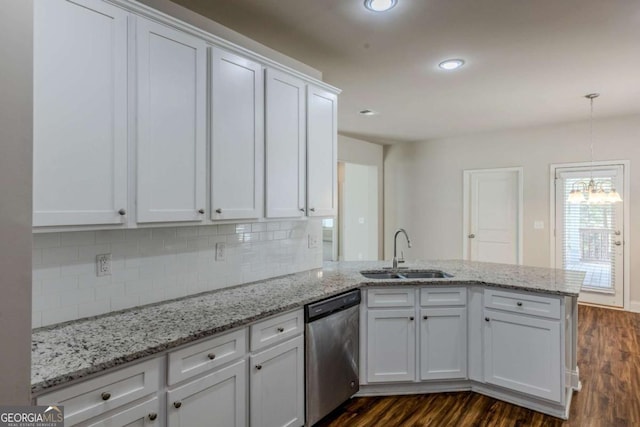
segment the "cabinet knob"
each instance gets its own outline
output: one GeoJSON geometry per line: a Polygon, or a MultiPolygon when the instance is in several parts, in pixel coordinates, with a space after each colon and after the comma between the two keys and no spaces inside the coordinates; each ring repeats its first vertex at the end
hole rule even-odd
{"type": "Polygon", "coordinates": [[[305,208],[301,208],[299,209],[301,212],[305,212],[305,208]]]}
{"type": "Polygon", "coordinates": [[[210,360],[214,360],[216,357],[217,356],[213,353],[209,353],[207,356],[210,360]]]}
{"type": "Polygon", "coordinates": [[[198,211],[199,214],[203,214],[205,213],[205,209],[204,208],[200,208],[198,211]]]}
{"type": "Polygon", "coordinates": [[[617,246],[621,246],[622,244],[622,242],[620,241],[615,241],[615,245],[617,246]]]}
{"type": "Polygon", "coordinates": [[[315,212],[315,208],[310,208],[311,213],[312,212],[315,212]]]}
{"type": "Polygon", "coordinates": [[[284,332],[284,328],[282,327],[278,327],[277,330],[277,332],[281,333],[284,332]]]}
{"type": "Polygon", "coordinates": [[[150,413],[148,416],[148,418],[152,421],[156,420],[157,418],[157,413],[150,413]]]}
{"type": "Polygon", "coordinates": [[[408,318],[410,319],[408,320],[413,321],[414,319],[414,317],[412,316],[408,318]]]}
{"type": "Polygon", "coordinates": [[[126,210],[123,208],[122,208],[118,211],[119,215],[123,216],[126,215],[126,210]]]}
{"type": "Polygon", "coordinates": [[[259,364],[254,367],[258,370],[261,370],[262,369],[262,365],[259,364]]]}
{"type": "Polygon", "coordinates": [[[490,318],[489,317],[485,317],[485,321],[489,322],[490,320],[490,318]]]}
{"type": "Polygon", "coordinates": [[[469,234],[468,237],[468,238],[472,239],[475,238],[475,234],[471,233],[473,234],[469,234]]]}
{"type": "Polygon", "coordinates": [[[177,401],[173,403],[173,406],[177,409],[181,407],[182,403],[179,401],[177,401]]]}
{"type": "Polygon", "coordinates": [[[519,301],[515,304],[518,304],[516,305],[520,307],[524,304],[523,303],[519,301]]]}
{"type": "Polygon", "coordinates": [[[427,314],[426,316],[425,314],[423,317],[424,320],[427,320],[428,318],[427,314]]]}
{"type": "Polygon", "coordinates": [[[106,401],[110,399],[111,395],[109,392],[103,392],[101,395],[102,400],[106,401]]]}
{"type": "Polygon", "coordinates": [[[223,213],[222,212],[222,209],[220,208],[218,208],[214,211],[219,214],[223,213]]]}

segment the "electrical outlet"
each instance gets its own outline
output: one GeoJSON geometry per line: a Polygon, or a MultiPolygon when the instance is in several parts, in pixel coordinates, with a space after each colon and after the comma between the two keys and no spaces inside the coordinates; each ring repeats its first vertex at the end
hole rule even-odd
{"type": "Polygon", "coordinates": [[[226,244],[222,242],[217,242],[216,245],[215,260],[218,261],[224,261],[226,256],[226,244]]]}
{"type": "Polygon", "coordinates": [[[112,254],[101,254],[96,256],[97,276],[102,276],[111,275],[111,268],[112,254]]]}
{"type": "Polygon", "coordinates": [[[314,249],[318,247],[318,237],[311,234],[309,234],[308,237],[308,248],[310,249],[314,249]]]}

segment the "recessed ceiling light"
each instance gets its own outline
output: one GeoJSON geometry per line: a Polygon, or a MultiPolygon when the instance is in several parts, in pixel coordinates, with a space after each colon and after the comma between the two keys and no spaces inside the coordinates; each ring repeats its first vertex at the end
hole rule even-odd
{"type": "Polygon", "coordinates": [[[465,61],[461,59],[450,59],[442,62],[438,65],[441,69],[449,71],[457,69],[461,67],[465,64],[465,61]]]}
{"type": "Polygon", "coordinates": [[[397,0],[365,0],[364,4],[366,8],[372,11],[377,12],[383,12],[391,9],[397,4],[397,0]]]}
{"type": "Polygon", "coordinates": [[[379,114],[379,113],[373,110],[368,109],[364,109],[359,112],[361,115],[370,116],[379,114]]]}

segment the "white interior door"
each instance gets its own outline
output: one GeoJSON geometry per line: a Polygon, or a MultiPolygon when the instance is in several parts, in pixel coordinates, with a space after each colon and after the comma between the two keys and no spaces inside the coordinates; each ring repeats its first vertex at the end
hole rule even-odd
{"type": "Polygon", "coordinates": [[[465,171],[465,199],[467,207],[465,211],[465,222],[463,244],[464,258],[474,261],[516,264],[522,264],[521,243],[521,232],[522,199],[521,193],[522,181],[522,170],[518,168],[465,171]]]}
{"type": "Polygon", "coordinates": [[[586,202],[570,204],[567,200],[570,192],[593,179],[597,185],[602,185],[606,191],[613,187],[622,195],[624,188],[624,172],[622,164],[595,168],[585,167],[556,168],[555,195],[555,268],[584,271],[585,277],[578,301],[603,305],[622,307],[624,302],[624,202],[590,204],[586,202]]]}

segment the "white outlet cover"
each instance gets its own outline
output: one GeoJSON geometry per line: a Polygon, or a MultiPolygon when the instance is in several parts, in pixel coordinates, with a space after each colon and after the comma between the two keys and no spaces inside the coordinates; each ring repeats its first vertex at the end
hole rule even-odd
{"type": "Polygon", "coordinates": [[[96,256],[96,268],[97,276],[104,276],[111,275],[111,268],[112,254],[100,254],[96,256]]]}
{"type": "Polygon", "coordinates": [[[216,245],[215,260],[218,261],[224,261],[226,257],[226,243],[222,242],[217,242],[216,245]]]}
{"type": "Polygon", "coordinates": [[[318,247],[318,238],[315,236],[311,234],[309,234],[308,237],[308,248],[310,249],[314,249],[318,247]]]}

